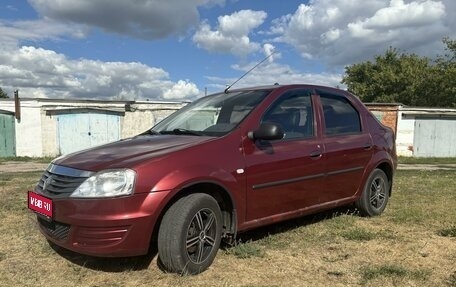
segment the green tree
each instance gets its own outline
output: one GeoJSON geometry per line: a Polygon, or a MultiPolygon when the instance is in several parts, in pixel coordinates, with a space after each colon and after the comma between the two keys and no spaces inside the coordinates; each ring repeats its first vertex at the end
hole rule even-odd
{"type": "Polygon", "coordinates": [[[434,61],[426,57],[422,57],[415,54],[400,53],[397,49],[391,47],[386,51],[384,55],[376,56],[374,62],[368,61],[351,65],[346,67],[342,83],[346,84],[349,90],[360,97],[364,102],[392,102],[415,106],[446,107],[456,107],[456,41],[445,38],[443,41],[446,46],[446,54],[442,56],[438,56],[434,61]]]}
{"type": "Polygon", "coordinates": [[[444,38],[443,41],[446,46],[446,54],[438,56],[435,66],[433,70],[435,80],[432,84],[436,92],[435,95],[436,100],[440,103],[440,106],[456,107],[456,40],[452,40],[448,38],[444,38]]]}
{"type": "Polygon", "coordinates": [[[1,87],[0,88],[0,98],[8,98],[8,96],[6,92],[5,93],[1,87]]]}

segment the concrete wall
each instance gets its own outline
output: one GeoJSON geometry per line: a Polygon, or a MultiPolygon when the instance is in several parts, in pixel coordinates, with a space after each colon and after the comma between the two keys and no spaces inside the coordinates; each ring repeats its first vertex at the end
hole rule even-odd
{"type": "Polygon", "coordinates": [[[130,137],[136,135],[149,129],[163,119],[181,108],[187,104],[185,103],[178,103],[156,102],[135,102],[135,103],[130,105],[130,106],[125,113],[125,115],[121,124],[121,137],[124,138],[130,137]]]}
{"type": "Polygon", "coordinates": [[[398,156],[413,156],[414,129],[415,121],[415,117],[407,114],[402,111],[399,111],[398,116],[397,128],[396,139],[396,148],[398,156]]]}
{"type": "Polygon", "coordinates": [[[42,110],[41,113],[42,135],[42,145],[43,147],[42,152],[42,156],[52,157],[59,154],[58,139],[57,128],[58,130],[57,115],[49,114],[42,110]]]}
{"type": "MultiPolygon", "coordinates": [[[[15,132],[16,138],[16,156],[23,156],[38,157],[42,156],[42,150],[43,146],[41,141],[42,137],[41,122],[41,110],[37,102],[32,100],[21,104],[21,120],[16,120],[15,132]]],[[[2,109],[15,112],[13,99],[9,100],[2,100],[0,103],[2,109]]]]}
{"type": "Polygon", "coordinates": [[[43,143],[42,142],[42,134],[41,111],[40,107],[35,104],[37,103],[33,102],[28,105],[21,106],[21,117],[20,124],[16,126],[16,153],[19,157],[23,155],[33,157],[38,157],[42,156],[43,143]]]}

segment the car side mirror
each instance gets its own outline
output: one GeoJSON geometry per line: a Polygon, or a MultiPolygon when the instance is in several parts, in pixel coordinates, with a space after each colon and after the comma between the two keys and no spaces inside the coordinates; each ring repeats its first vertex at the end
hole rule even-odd
{"type": "Polygon", "coordinates": [[[281,126],[275,123],[269,122],[263,122],[257,130],[248,132],[248,138],[252,140],[278,140],[283,138],[285,134],[281,126]]]}

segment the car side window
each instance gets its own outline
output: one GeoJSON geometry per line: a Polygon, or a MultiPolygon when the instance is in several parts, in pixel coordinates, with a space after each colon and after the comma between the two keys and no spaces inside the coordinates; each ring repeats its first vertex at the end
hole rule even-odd
{"type": "Polygon", "coordinates": [[[288,92],[281,96],[268,110],[264,115],[261,122],[272,122],[280,125],[283,129],[285,133],[284,140],[290,139],[307,138],[314,136],[313,113],[311,97],[311,91],[307,90],[297,90],[288,92]]]}
{"type": "Polygon", "coordinates": [[[325,134],[330,135],[335,135],[357,133],[361,133],[361,125],[359,112],[356,110],[346,98],[342,96],[325,93],[319,93],[324,115],[325,125],[325,134]]]}

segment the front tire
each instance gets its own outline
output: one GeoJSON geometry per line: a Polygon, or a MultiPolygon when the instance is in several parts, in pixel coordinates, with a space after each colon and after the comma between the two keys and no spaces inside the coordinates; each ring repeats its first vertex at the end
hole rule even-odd
{"type": "Polygon", "coordinates": [[[166,271],[178,273],[183,275],[200,273],[207,269],[212,263],[218,250],[221,240],[222,220],[220,208],[216,200],[208,194],[195,193],[187,196],[180,199],[167,210],[160,225],[158,236],[158,245],[159,259],[163,267],[166,271]]]}
{"type": "Polygon", "coordinates": [[[380,169],[374,169],[366,182],[363,192],[361,196],[356,202],[356,206],[360,212],[364,216],[377,216],[381,214],[385,209],[389,199],[389,195],[390,187],[389,181],[385,173],[380,169]]]}

